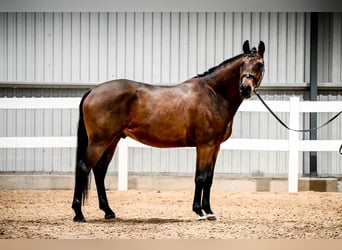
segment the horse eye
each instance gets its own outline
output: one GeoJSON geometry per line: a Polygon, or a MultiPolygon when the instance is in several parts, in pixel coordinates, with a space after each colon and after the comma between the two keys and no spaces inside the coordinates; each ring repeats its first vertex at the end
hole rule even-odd
{"type": "Polygon", "coordinates": [[[265,69],[264,64],[261,64],[261,69],[260,69],[262,76],[264,75],[265,71],[265,69]]]}
{"type": "Polygon", "coordinates": [[[246,63],[242,62],[240,66],[240,71],[244,68],[244,64],[246,63]]]}
{"type": "Polygon", "coordinates": [[[260,63],[257,65],[257,69],[260,71],[264,70],[264,65],[260,63]]]}

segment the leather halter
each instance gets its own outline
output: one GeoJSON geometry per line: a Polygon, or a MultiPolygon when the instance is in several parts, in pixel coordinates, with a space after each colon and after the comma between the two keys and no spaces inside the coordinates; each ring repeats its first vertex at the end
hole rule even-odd
{"type": "Polygon", "coordinates": [[[242,84],[243,78],[252,78],[254,81],[256,87],[259,86],[259,85],[261,81],[261,78],[259,81],[256,77],[256,76],[249,72],[248,72],[244,74],[243,74],[240,79],[240,85],[242,84]]]}
{"type": "MultiPolygon", "coordinates": [[[[249,72],[246,73],[241,76],[240,81],[240,85],[242,84],[243,78],[252,78],[254,80],[255,86],[255,87],[259,87],[259,86],[264,75],[265,70],[264,65],[261,70],[261,75],[262,75],[259,80],[257,79],[255,75],[249,72]]],[[[250,56],[254,56],[252,55],[247,55],[250,56]]]]}

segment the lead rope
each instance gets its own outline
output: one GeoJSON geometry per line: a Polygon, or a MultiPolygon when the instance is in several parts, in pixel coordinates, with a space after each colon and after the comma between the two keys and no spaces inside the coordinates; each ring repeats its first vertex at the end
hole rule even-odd
{"type": "MultiPolygon", "coordinates": [[[[254,92],[259,99],[267,109],[275,118],[277,121],[287,129],[292,131],[299,132],[309,132],[315,130],[317,130],[327,125],[337,118],[340,114],[341,116],[342,111],[341,111],[331,118],[328,121],[321,125],[317,127],[308,129],[302,129],[300,130],[291,128],[282,121],[271,109],[265,102],[261,97],[256,91],[256,89],[254,89],[254,92]]],[[[339,149],[339,152],[342,156],[342,144],[339,149]]]]}

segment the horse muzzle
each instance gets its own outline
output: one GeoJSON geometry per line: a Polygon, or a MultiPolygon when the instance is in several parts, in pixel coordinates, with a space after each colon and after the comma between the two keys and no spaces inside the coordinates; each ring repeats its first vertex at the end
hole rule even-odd
{"type": "Polygon", "coordinates": [[[245,98],[250,98],[253,90],[253,87],[249,84],[241,84],[240,87],[240,94],[245,98]]]}
{"type": "Polygon", "coordinates": [[[252,74],[248,72],[249,73],[246,73],[241,76],[240,85],[240,94],[245,98],[250,98],[254,89],[255,86],[257,86],[258,82],[257,78],[252,74]]]}

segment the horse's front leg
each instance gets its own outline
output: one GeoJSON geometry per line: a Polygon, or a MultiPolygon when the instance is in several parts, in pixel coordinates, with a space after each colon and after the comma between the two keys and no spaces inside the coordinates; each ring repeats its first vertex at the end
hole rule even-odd
{"type": "Polygon", "coordinates": [[[196,175],[195,178],[195,192],[193,204],[193,210],[198,216],[198,220],[208,219],[209,220],[215,220],[216,218],[211,208],[210,203],[210,192],[212,184],[214,173],[214,169],[218,152],[219,150],[219,144],[214,146],[207,146],[197,147],[196,175]]]}

